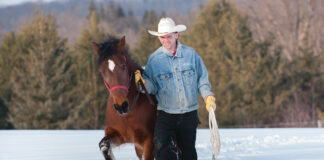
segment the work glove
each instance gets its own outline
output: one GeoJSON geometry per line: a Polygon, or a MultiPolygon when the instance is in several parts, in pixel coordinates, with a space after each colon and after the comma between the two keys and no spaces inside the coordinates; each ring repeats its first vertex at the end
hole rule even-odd
{"type": "Polygon", "coordinates": [[[214,96],[208,95],[210,96],[207,96],[205,100],[206,104],[206,108],[209,113],[210,109],[210,106],[212,106],[212,107],[215,112],[216,108],[216,105],[215,100],[216,100],[214,96]]]}
{"type": "Polygon", "coordinates": [[[135,73],[135,82],[138,86],[139,85],[139,81],[142,80],[142,81],[145,86],[145,81],[141,74],[140,70],[136,70],[135,73]]]}

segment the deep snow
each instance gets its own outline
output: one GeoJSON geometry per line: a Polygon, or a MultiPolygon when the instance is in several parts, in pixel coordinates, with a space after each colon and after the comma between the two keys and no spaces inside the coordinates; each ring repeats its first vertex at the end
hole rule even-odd
{"type": "MultiPolygon", "coordinates": [[[[221,160],[324,160],[324,129],[314,128],[294,128],[288,129],[220,129],[221,149],[218,159],[221,160]]],[[[104,134],[104,130],[10,130],[0,130],[0,160],[102,160],[104,159],[99,150],[98,143],[104,134]]],[[[211,155],[208,129],[198,129],[196,145],[198,155],[198,159],[204,160],[211,159],[211,155]]],[[[127,144],[113,150],[117,160],[130,160],[137,159],[133,145],[127,144]]]]}

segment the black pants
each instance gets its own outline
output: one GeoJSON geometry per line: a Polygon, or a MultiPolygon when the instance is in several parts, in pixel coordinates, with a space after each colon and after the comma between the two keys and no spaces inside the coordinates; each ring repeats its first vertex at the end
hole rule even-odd
{"type": "Polygon", "coordinates": [[[172,144],[174,137],[177,144],[180,150],[180,156],[179,154],[181,160],[197,160],[197,155],[196,151],[195,146],[197,127],[199,121],[198,117],[197,110],[182,114],[170,114],[163,111],[157,111],[157,117],[154,134],[154,155],[157,160],[176,160],[178,155],[174,152],[172,144]]]}

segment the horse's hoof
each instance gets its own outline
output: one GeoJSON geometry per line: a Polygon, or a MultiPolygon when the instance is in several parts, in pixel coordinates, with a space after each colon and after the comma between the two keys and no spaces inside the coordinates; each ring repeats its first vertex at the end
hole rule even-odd
{"type": "Polygon", "coordinates": [[[111,146],[109,140],[110,139],[106,136],[100,141],[99,146],[100,150],[102,153],[105,159],[106,160],[110,160],[114,159],[114,158],[111,151],[111,146]]]}

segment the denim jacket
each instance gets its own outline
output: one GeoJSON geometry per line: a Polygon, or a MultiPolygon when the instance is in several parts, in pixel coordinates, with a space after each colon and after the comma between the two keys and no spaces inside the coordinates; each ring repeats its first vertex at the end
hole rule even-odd
{"type": "Polygon", "coordinates": [[[167,50],[162,46],[155,51],[155,52],[151,54],[147,63],[144,70],[143,77],[146,82],[145,86],[148,92],[155,95],[157,99],[158,103],[158,110],[162,110],[168,113],[175,114],[185,113],[190,111],[197,110],[199,106],[198,101],[198,93],[205,99],[209,95],[214,95],[211,91],[211,86],[208,79],[208,73],[206,68],[201,58],[195,51],[195,50],[187,46],[178,43],[176,54],[175,56],[167,50]]]}

